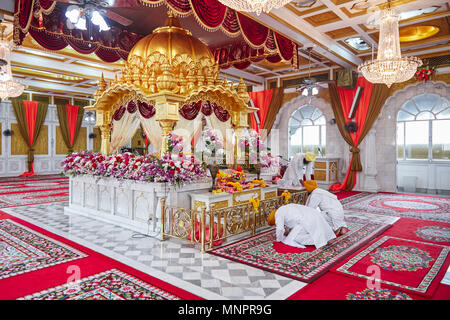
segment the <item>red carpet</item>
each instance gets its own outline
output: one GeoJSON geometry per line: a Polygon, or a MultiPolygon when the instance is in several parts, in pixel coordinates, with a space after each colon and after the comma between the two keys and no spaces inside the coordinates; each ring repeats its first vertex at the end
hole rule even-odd
{"type": "Polygon", "coordinates": [[[337,196],[338,200],[339,200],[353,196],[362,193],[358,191],[347,191],[343,190],[341,191],[337,191],[339,192],[333,193],[337,196]]]}
{"type": "Polygon", "coordinates": [[[348,197],[341,200],[345,210],[357,212],[378,214],[410,218],[450,223],[450,197],[411,194],[391,193],[371,193],[364,192],[348,197]]]}
{"type": "Polygon", "coordinates": [[[332,272],[328,272],[317,280],[301,289],[286,300],[448,300],[450,297],[450,285],[440,284],[432,297],[427,297],[411,293],[407,293],[383,286],[374,287],[372,281],[367,282],[363,278],[362,280],[352,279],[346,276],[340,275],[332,272]]]}
{"type": "Polygon", "coordinates": [[[380,272],[381,285],[398,290],[431,296],[444,276],[450,263],[448,256],[450,247],[441,245],[404,239],[383,235],[372,243],[355,254],[340,265],[332,269],[332,271],[351,277],[362,279],[368,279],[368,268],[378,267],[380,272]]]}
{"type": "Polygon", "coordinates": [[[352,217],[347,221],[350,231],[343,236],[339,237],[335,243],[317,249],[313,246],[309,246],[304,249],[295,248],[276,242],[275,232],[274,229],[268,231],[224,246],[208,252],[209,253],[276,273],[302,281],[307,282],[312,281],[327,271],[331,267],[374,238],[388,228],[389,225],[374,222],[370,222],[352,217]]]}
{"type": "Polygon", "coordinates": [[[389,229],[382,235],[385,235],[425,242],[429,242],[443,245],[450,246],[450,223],[445,223],[432,221],[428,221],[409,218],[401,218],[389,229]]]}
{"type": "Polygon", "coordinates": [[[60,179],[64,177],[59,174],[50,174],[48,175],[43,175],[29,176],[25,176],[5,177],[0,177],[0,185],[1,183],[10,182],[19,182],[30,181],[45,180],[60,179]]]}
{"type": "Polygon", "coordinates": [[[0,286],[0,299],[16,299],[20,298],[33,299],[186,299],[193,300],[202,299],[197,296],[137,270],[64,238],[48,232],[41,228],[1,212],[0,221],[1,236],[0,241],[0,286]],[[73,280],[80,280],[76,284],[73,280]]]}

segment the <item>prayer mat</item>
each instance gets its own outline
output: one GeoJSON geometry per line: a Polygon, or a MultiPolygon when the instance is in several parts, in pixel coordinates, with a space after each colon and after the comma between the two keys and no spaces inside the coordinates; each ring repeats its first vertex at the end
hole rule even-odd
{"type": "Polygon", "coordinates": [[[332,272],[329,272],[324,275],[312,283],[305,286],[294,294],[287,298],[287,300],[446,300],[450,299],[450,285],[440,284],[432,297],[423,296],[386,287],[382,285],[376,286],[372,280],[368,282],[360,279],[355,279],[332,272]]]}
{"type": "Polygon", "coordinates": [[[340,265],[330,270],[346,276],[367,280],[372,278],[377,271],[379,275],[379,281],[382,286],[431,297],[445,274],[450,262],[448,258],[450,247],[441,245],[387,236],[383,236],[359,251],[340,265]]]}
{"type": "Polygon", "coordinates": [[[313,246],[308,246],[304,249],[296,248],[277,242],[274,228],[268,231],[224,246],[208,252],[216,255],[282,275],[306,282],[311,282],[324,273],[330,268],[343,259],[364,245],[390,227],[391,225],[377,221],[373,221],[352,216],[345,219],[351,232],[337,238],[336,242],[318,249],[313,246]]]}
{"type": "Polygon", "coordinates": [[[446,223],[407,218],[401,218],[389,229],[382,235],[387,235],[400,238],[426,242],[430,242],[443,245],[450,246],[450,223],[446,223]]]}
{"type": "Polygon", "coordinates": [[[69,186],[69,179],[62,179],[56,180],[57,179],[53,180],[44,181],[28,182],[17,182],[0,184],[0,195],[7,194],[11,194],[24,192],[28,192],[41,191],[53,189],[67,189],[69,186]]]}
{"type": "Polygon", "coordinates": [[[19,300],[180,300],[180,297],[142,281],[135,277],[116,269],[111,269],[79,280],[75,282],[66,284],[52,288],[17,299],[19,300]]]}
{"type": "Polygon", "coordinates": [[[4,219],[0,221],[0,279],[6,278],[40,269],[86,257],[86,255],[70,246],[50,238],[9,219],[4,219]]]}
{"type": "Polygon", "coordinates": [[[184,290],[88,248],[3,212],[1,212],[0,221],[0,300],[25,299],[54,299],[89,300],[121,299],[132,300],[139,299],[158,300],[177,299],[198,300],[202,298],[184,290]]]}
{"type": "Polygon", "coordinates": [[[0,177],[0,183],[21,181],[19,182],[28,181],[47,180],[58,179],[62,179],[60,178],[64,177],[59,174],[50,174],[46,175],[26,176],[22,176],[0,177]]]}
{"type": "Polygon", "coordinates": [[[0,208],[4,208],[8,207],[39,204],[54,202],[67,201],[69,200],[69,187],[63,188],[52,189],[33,191],[14,193],[4,194],[0,194],[0,208]]]}
{"type": "Polygon", "coordinates": [[[386,215],[435,221],[450,223],[450,197],[406,194],[394,193],[370,193],[364,192],[341,200],[345,210],[350,211],[362,212],[386,215]]]}

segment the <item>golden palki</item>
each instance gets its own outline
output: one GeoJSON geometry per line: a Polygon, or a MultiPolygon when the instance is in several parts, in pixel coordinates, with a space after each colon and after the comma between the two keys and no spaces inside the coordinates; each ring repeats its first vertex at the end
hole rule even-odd
{"type": "Polygon", "coordinates": [[[99,82],[98,89],[94,96],[96,103],[84,109],[96,111],[97,125],[100,129],[102,138],[101,153],[109,154],[110,127],[112,115],[118,108],[132,100],[137,100],[150,104],[155,107],[156,111],[155,119],[159,124],[162,130],[162,139],[161,152],[167,149],[167,136],[179,119],[179,111],[180,107],[191,102],[206,101],[219,104],[231,115],[233,124],[237,129],[248,127],[247,115],[257,110],[248,106],[249,98],[246,86],[242,80],[237,87],[219,78],[219,67],[207,45],[200,40],[192,36],[191,32],[181,27],[177,18],[169,11],[166,25],[155,29],[153,33],[141,39],[130,51],[121,78],[117,79],[108,87],[103,79],[99,82]]]}
{"type": "Polygon", "coordinates": [[[218,0],[223,4],[233,9],[238,11],[251,12],[255,12],[259,15],[263,11],[268,13],[273,9],[282,7],[293,0],[218,0]]]}
{"type": "Polygon", "coordinates": [[[416,57],[401,57],[398,23],[398,17],[393,9],[389,7],[383,11],[380,21],[380,32],[377,59],[365,62],[357,68],[369,82],[376,83],[383,83],[390,87],[393,83],[397,83],[406,81],[413,77],[418,67],[422,65],[422,61],[416,57]]]}

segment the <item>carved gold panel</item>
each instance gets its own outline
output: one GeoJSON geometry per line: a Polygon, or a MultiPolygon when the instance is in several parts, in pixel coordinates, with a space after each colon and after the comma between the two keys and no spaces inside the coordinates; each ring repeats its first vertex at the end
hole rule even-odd
{"type": "Polygon", "coordinates": [[[266,199],[264,200],[269,199],[277,197],[277,191],[271,191],[273,192],[269,192],[265,194],[264,199],[266,199]]]}
{"type": "Polygon", "coordinates": [[[258,199],[261,199],[261,190],[259,189],[255,190],[251,190],[239,192],[234,193],[233,196],[233,206],[245,204],[249,202],[248,200],[251,198],[256,198],[253,196],[244,201],[240,200],[237,199],[240,198],[242,196],[249,195],[247,194],[256,195],[257,200],[258,199]]]}
{"type": "Polygon", "coordinates": [[[321,162],[317,161],[315,162],[314,163],[314,167],[318,169],[326,169],[326,162],[321,162]]]}
{"type": "Polygon", "coordinates": [[[198,210],[200,208],[206,207],[206,203],[202,201],[195,201],[194,204],[194,212],[198,210]]]}
{"type": "Polygon", "coordinates": [[[326,181],[326,171],[320,170],[315,170],[314,173],[314,179],[320,181],[326,181]]]}
{"type": "Polygon", "coordinates": [[[212,203],[214,205],[214,209],[216,209],[216,210],[225,208],[229,207],[229,205],[228,200],[222,200],[224,201],[220,201],[212,203]]]}

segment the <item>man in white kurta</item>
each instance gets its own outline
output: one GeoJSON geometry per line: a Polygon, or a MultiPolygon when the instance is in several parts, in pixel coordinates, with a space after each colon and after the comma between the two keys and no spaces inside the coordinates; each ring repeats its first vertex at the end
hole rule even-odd
{"type": "Polygon", "coordinates": [[[344,217],[344,213],[343,206],[337,198],[337,196],[323,189],[319,188],[317,182],[312,180],[308,180],[304,182],[304,185],[309,194],[308,198],[306,202],[306,206],[316,210],[318,207],[327,222],[332,228],[336,235],[340,235],[344,234],[349,231],[346,223],[344,217]]]}
{"type": "Polygon", "coordinates": [[[296,187],[301,186],[300,180],[303,180],[303,170],[305,169],[306,180],[311,180],[314,173],[314,163],[316,156],[310,152],[305,153],[307,154],[300,153],[296,154],[290,162],[282,178],[277,181],[278,185],[285,188],[296,187]]]}
{"type": "Polygon", "coordinates": [[[318,211],[299,204],[286,204],[270,214],[268,220],[269,225],[276,224],[276,240],[282,242],[287,245],[299,248],[304,248],[308,245],[313,245],[317,248],[325,246],[328,242],[336,237],[333,231],[324,218],[318,211]]]}

